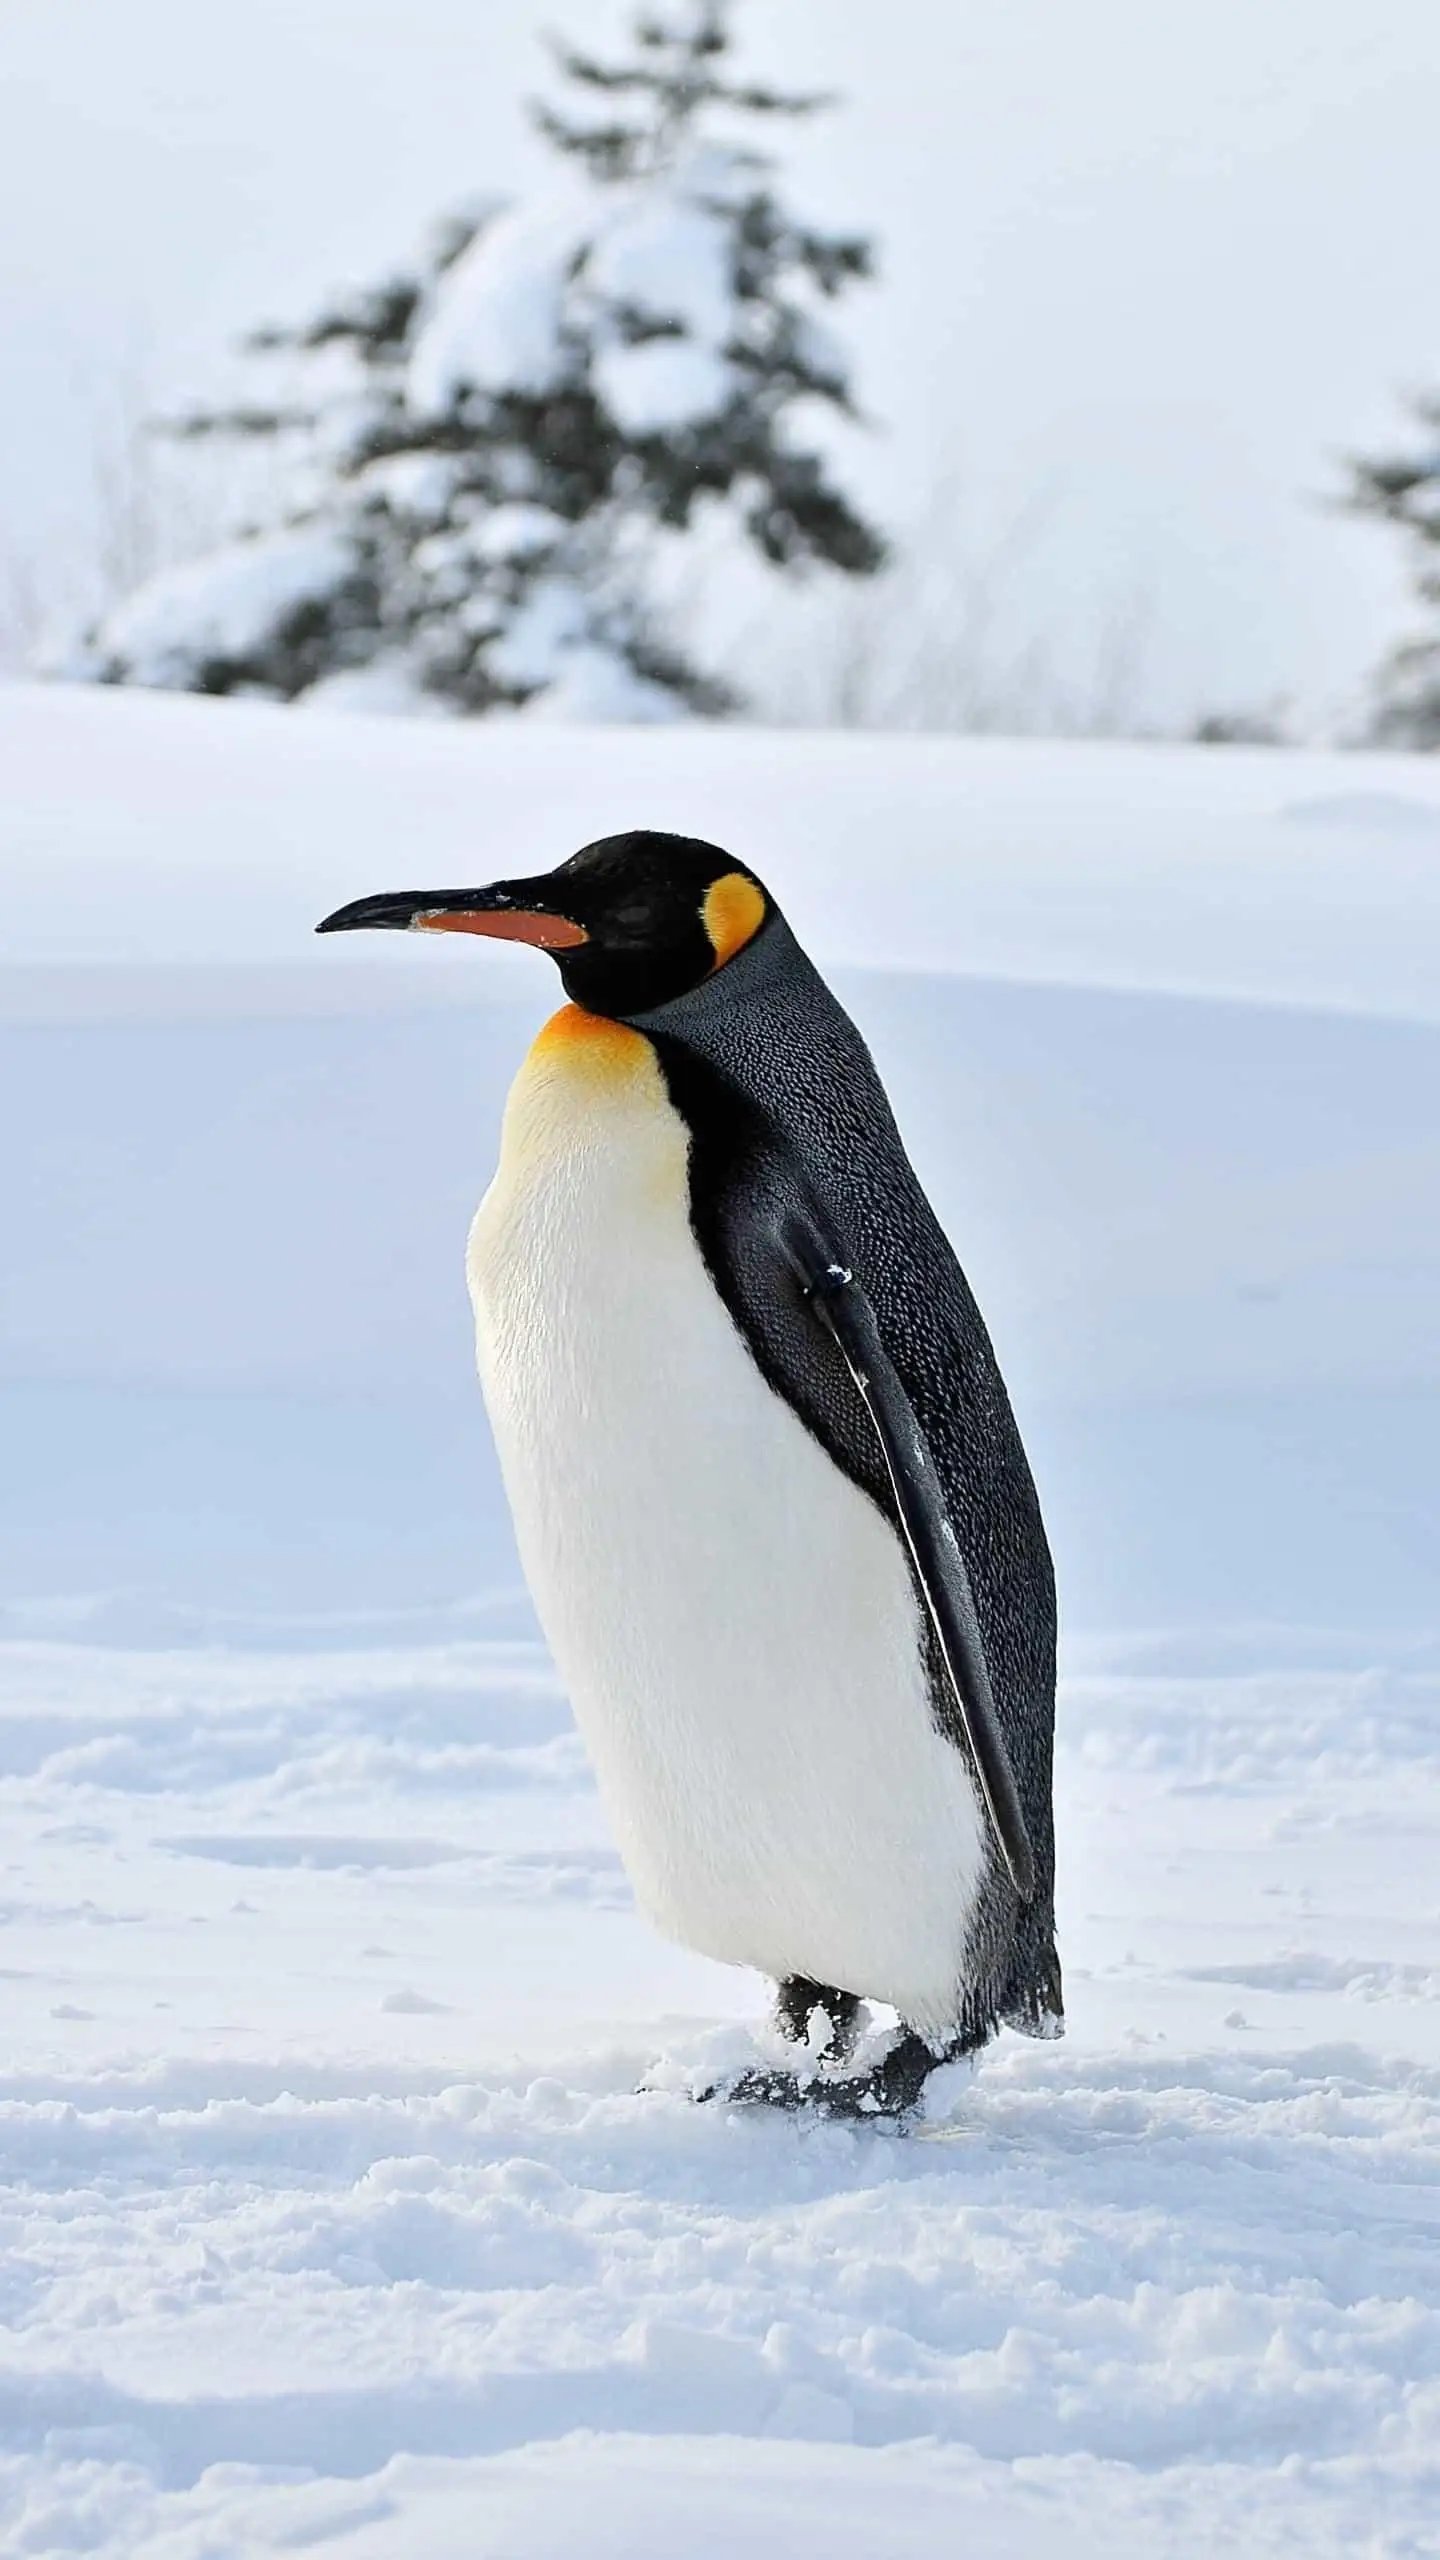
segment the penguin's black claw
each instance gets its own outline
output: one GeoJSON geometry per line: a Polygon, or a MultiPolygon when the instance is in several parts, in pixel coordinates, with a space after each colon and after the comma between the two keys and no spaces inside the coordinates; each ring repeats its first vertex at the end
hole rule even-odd
{"type": "Polygon", "coordinates": [[[732,2079],[722,2079],[695,2093],[698,2104],[716,2101],[746,2105],[765,2105],[792,2112],[810,2103],[811,2091],[792,2074],[783,2071],[752,2068],[742,2072],[732,2079]]]}
{"type": "Polygon", "coordinates": [[[776,1988],[776,2024],[789,2041],[809,2044],[814,2058],[827,2064],[847,2061],[870,2014],[861,2000],[854,1994],[823,1985],[801,1975],[781,1979],[776,1988]],[[828,2033],[820,2045],[813,2040],[813,2023],[818,2013],[825,2021],[828,2033]]]}
{"type": "Polygon", "coordinates": [[[899,2120],[911,2114],[920,2101],[927,2081],[942,2059],[920,2036],[905,2030],[870,2072],[843,2081],[818,2084],[817,2101],[823,2112],[833,2117],[860,2122],[881,2118],[899,2120]]]}
{"type": "Polygon", "coordinates": [[[809,2111],[828,2119],[858,2123],[901,2120],[910,2115],[919,2102],[929,2075],[949,2056],[938,2054],[919,2036],[905,2030],[871,2071],[840,2081],[817,2072],[803,2078],[781,2070],[750,2068],[733,2079],[723,2079],[696,2093],[697,2104],[719,2100],[731,2104],[771,2106],[786,2112],[809,2111]]]}

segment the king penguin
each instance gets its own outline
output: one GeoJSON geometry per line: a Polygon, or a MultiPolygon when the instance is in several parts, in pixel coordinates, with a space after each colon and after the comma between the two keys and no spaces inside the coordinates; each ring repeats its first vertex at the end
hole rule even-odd
{"type": "Polygon", "coordinates": [[[662,1930],[702,1954],[770,1976],[798,2068],[741,2073],[722,2094],[844,2113],[906,2115],[937,2062],[976,2050],[1002,2024],[1058,2035],[1064,2011],[1054,1938],[1051,1780],[1055,1647],[1053,1571],[1031,1474],[983,1319],[907,1156],[868,1048],[751,869],[707,842],[640,830],[589,843],[552,873],[473,889],[384,893],[345,905],[317,928],[456,931],[527,943],[552,954],[568,1000],[538,1034],[508,1095],[498,1170],[473,1223],[467,1258],[479,1367],[525,1573],[638,1899],[662,1930]],[[889,2005],[901,2021],[866,2072],[850,2062],[865,2000],[889,2005]]]}

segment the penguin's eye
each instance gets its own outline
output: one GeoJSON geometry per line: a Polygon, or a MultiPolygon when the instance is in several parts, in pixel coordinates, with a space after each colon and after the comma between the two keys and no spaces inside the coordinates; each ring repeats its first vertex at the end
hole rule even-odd
{"type": "Polygon", "coordinates": [[[614,907],[610,913],[610,921],[624,936],[647,940],[653,932],[655,920],[653,905],[647,900],[636,899],[614,907]]]}

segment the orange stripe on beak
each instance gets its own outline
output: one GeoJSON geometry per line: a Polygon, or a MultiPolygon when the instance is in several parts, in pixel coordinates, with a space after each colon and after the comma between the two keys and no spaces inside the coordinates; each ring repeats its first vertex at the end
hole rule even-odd
{"type": "Polygon", "coordinates": [[[564,917],[524,911],[450,911],[437,909],[418,913],[414,919],[415,929],[440,932],[460,932],[520,942],[545,950],[560,950],[580,947],[590,939],[585,930],[564,917]]]}

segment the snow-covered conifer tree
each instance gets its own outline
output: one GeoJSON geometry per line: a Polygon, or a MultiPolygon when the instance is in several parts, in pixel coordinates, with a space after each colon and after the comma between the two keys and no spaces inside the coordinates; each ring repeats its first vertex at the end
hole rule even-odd
{"type": "Polygon", "coordinates": [[[1381,519],[1400,531],[1410,561],[1414,589],[1430,625],[1397,648],[1376,672],[1372,733],[1380,742],[1440,752],[1440,397],[1417,399],[1411,407],[1422,442],[1411,453],[1354,459],[1346,503],[1352,511],[1381,519]]]}
{"type": "Polygon", "coordinates": [[[647,598],[654,544],[719,511],[777,569],[819,562],[860,574],[879,565],[883,546],[794,426],[804,402],[853,413],[846,358],[822,312],[871,262],[866,241],[808,226],[785,207],[752,130],[825,103],[745,83],[731,73],[730,0],[657,0],[636,21],[632,53],[612,64],[562,44],[558,63],[577,103],[534,110],[561,163],[554,191],[540,200],[476,210],[450,225],[416,267],[330,306],[301,328],[265,331],[250,347],[299,373],[300,392],[178,421],[180,433],[267,439],[288,456],[287,503],[219,552],[149,583],[90,634],[81,669],[99,679],[293,699],[420,703],[471,713],[521,706],[558,717],[659,718],[730,708],[733,698],[668,639],[647,598]]]}

